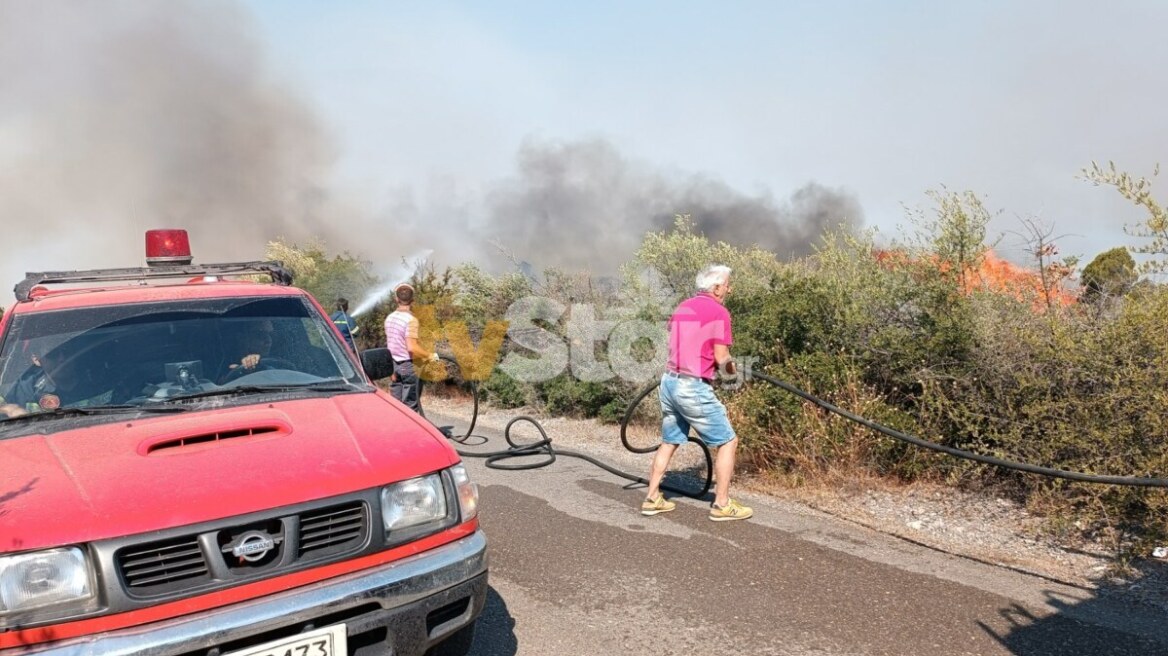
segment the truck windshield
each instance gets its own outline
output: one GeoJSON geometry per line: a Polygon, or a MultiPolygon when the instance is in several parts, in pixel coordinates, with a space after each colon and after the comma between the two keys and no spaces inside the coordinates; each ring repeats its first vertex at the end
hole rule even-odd
{"type": "Polygon", "coordinates": [[[14,315],[0,350],[0,404],[32,413],[62,408],[120,405],[141,406],[236,387],[320,388],[321,381],[360,385],[365,384],[346,349],[336,337],[329,323],[307,301],[298,297],[245,297],[190,300],[94,307],[14,315]]]}

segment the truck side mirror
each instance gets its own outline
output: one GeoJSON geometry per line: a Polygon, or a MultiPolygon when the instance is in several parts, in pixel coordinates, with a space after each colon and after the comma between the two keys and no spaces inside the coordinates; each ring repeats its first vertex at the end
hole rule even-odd
{"type": "Polygon", "coordinates": [[[366,349],[360,353],[360,357],[363,369],[370,380],[375,381],[388,377],[393,374],[394,368],[394,362],[388,348],[383,348],[366,349]]]}

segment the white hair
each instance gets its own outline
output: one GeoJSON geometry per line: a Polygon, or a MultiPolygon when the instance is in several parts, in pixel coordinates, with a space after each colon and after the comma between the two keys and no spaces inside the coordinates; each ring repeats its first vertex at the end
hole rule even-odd
{"type": "Polygon", "coordinates": [[[697,290],[707,292],[712,290],[715,285],[727,283],[731,272],[732,271],[730,267],[723,265],[709,265],[697,275],[695,281],[697,290]]]}

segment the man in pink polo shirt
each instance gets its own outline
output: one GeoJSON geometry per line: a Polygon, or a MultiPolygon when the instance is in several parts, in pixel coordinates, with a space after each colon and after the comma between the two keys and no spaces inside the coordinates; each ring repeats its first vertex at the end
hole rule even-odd
{"type": "Polygon", "coordinates": [[[703,442],[717,451],[715,459],[715,497],[708,516],[711,521],[745,520],[753,515],[753,510],[729,498],[729,486],[734,471],[738,441],[728,419],[725,407],[714,393],[712,385],[719,367],[732,376],[736,370],[728,348],[733,342],[730,316],[723,303],[730,289],[730,267],[712,264],[696,276],[697,294],[681,303],[670,318],[669,361],[658,388],[662,416],[662,440],[651,466],[647,499],[641,504],[642,515],[653,515],[674,510],[677,504],[665,499],[658,489],[676,449],[687,441],[689,429],[693,428],[703,442]]]}

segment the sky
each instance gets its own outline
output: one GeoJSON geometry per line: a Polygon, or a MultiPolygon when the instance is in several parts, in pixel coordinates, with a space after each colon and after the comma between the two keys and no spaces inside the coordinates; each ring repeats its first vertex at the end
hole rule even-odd
{"type": "Polygon", "coordinates": [[[1146,216],[1112,190],[1082,180],[1081,169],[1108,160],[1132,174],[1150,176],[1168,144],[1164,85],[1158,83],[1168,62],[1168,2],[1128,0],[1109,3],[1036,0],[701,2],[425,2],[290,0],[74,0],[7,0],[0,7],[0,215],[7,234],[0,242],[0,273],[14,284],[26,271],[140,265],[143,230],[154,227],[186,227],[198,262],[261,258],[268,239],[319,240],[391,270],[407,254],[430,248],[439,262],[475,261],[497,267],[516,261],[605,272],[628,257],[646,231],[666,227],[674,213],[689,213],[709,236],[769,248],[783,258],[806,254],[821,228],[840,224],[875,230],[884,241],[904,238],[913,230],[905,208],[931,209],[928,190],[975,191],[996,216],[989,228],[1004,256],[1022,262],[1028,224],[1041,226],[1066,255],[1089,259],[1110,248],[1147,242],[1124,233],[1146,216]]]}

